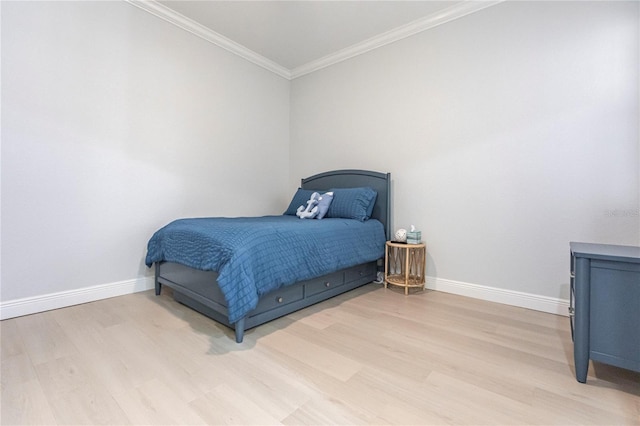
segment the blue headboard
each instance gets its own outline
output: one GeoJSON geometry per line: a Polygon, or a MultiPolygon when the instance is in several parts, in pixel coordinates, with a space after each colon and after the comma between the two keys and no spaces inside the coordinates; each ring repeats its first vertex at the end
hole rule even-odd
{"type": "Polygon", "coordinates": [[[369,187],[373,189],[378,193],[372,214],[372,218],[379,220],[384,226],[386,238],[390,239],[391,226],[390,207],[390,187],[391,177],[390,173],[382,173],[373,171],[361,170],[337,170],[320,173],[306,178],[301,179],[301,187],[305,189],[321,191],[326,191],[332,188],[369,187]]]}

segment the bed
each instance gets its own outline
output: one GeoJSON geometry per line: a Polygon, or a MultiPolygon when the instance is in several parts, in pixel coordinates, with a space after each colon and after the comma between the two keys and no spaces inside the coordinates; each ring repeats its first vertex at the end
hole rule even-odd
{"type": "Polygon", "coordinates": [[[376,280],[380,261],[384,256],[384,245],[390,234],[390,174],[363,170],[336,170],[304,178],[289,207],[283,215],[254,218],[205,218],[179,219],[158,230],[149,241],[146,262],[147,266],[155,266],[155,293],[160,296],[163,285],[172,288],[175,300],[233,329],[236,342],[241,343],[246,330],[303,308],[323,301],[376,280]],[[299,202],[303,205],[309,194],[315,191],[322,195],[329,191],[335,195],[325,219],[301,219],[291,212],[299,202]],[[362,194],[373,194],[369,205],[352,208],[362,200],[362,194]],[[357,216],[348,216],[353,211],[359,212],[357,216]]]}

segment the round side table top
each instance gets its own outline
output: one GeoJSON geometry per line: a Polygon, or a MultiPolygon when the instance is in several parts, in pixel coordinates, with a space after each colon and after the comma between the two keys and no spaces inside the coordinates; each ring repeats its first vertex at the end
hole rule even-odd
{"type": "Polygon", "coordinates": [[[387,246],[399,248],[425,248],[425,243],[413,244],[404,243],[404,242],[387,241],[386,244],[387,246]]]}

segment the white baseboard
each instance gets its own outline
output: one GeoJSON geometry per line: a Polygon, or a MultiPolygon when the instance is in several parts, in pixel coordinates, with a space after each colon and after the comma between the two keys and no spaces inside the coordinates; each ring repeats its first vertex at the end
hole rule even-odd
{"type": "Polygon", "coordinates": [[[568,316],[569,301],[567,300],[504,289],[438,278],[426,276],[426,287],[429,289],[490,301],[550,313],[564,316],[568,316]]]}
{"type": "Polygon", "coordinates": [[[61,292],[26,298],[11,300],[0,303],[0,320],[2,320],[70,306],[148,290],[154,288],[154,277],[144,277],[136,279],[117,282],[99,285],[61,292]]]}
{"type": "MultiPolygon", "coordinates": [[[[154,277],[149,277],[135,279],[105,284],[73,290],[26,298],[7,301],[0,304],[0,320],[41,312],[138,292],[154,288],[154,277]]],[[[425,285],[428,289],[450,293],[544,312],[560,315],[567,316],[569,304],[568,300],[497,288],[427,276],[425,285]]]]}

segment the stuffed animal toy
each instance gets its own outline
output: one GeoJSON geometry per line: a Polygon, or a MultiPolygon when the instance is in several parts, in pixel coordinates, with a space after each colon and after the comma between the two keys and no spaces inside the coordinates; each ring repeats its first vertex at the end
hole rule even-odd
{"type": "Polygon", "coordinates": [[[299,218],[303,219],[308,218],[314,218],[318,213],[318,203],[320,199],[320,196],[318,192],[313,192],[309,200],[307,201],[306,206],[300,206],[297,210],[296,214],[299,218]]]}

